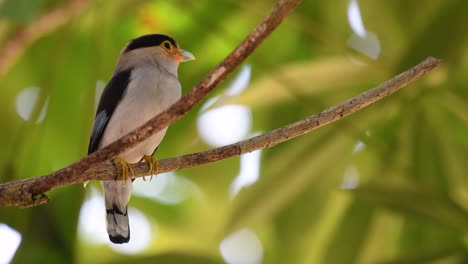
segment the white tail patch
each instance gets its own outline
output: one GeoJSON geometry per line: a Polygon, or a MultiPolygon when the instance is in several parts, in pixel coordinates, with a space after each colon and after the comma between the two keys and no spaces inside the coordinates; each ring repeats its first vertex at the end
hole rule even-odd
{"type": "Polygon", "coordinates": [[[130,236],[129,220],[127,207],[132,191],[132,183],[131,179],[126,181],[103,181],[102,184],[104,189],[105,197],[106,221],[107,231],[111,242],[119,244],[129,242],[130,236]]]}

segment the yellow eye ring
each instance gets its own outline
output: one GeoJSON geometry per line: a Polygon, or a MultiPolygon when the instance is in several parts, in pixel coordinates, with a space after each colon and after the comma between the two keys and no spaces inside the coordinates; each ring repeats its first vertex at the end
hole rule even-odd
{"type": "Polygon", "coordinates": [[[162,42],[161,45],[165,50],[170,51],[172,50],[172,43],[171,45],[170,41],[166,40],[162,42]]]}

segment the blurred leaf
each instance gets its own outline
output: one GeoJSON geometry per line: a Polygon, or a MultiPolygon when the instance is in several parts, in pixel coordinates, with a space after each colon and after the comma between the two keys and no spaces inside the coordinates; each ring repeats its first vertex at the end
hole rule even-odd
{"type": "Polygon", "coordinates": [[[428,99],[426,110],[433,118],[430,119],[442,133],[441,137],[444,137],[453,142],[456,147],[458,145],[468,151],[468,137],[466,136],[468,133],[468,107],[465,100],[461,98],[449,91],[445,91],[440,95],[445,99],[441,101],[439,96],[435,96],[428,99]],[[449,136],[443,136],[445,135],[451,135],[449,136]]]}
{"type": "Polygon", "coordinates": [[[434,131],[434,127],[428,122],[429,118],[428,114],[424,109],[424,101],[420,102],[416,102],[413,106],[412,136],[412,139],[410,147],[413,162],[409,166],[406,172],[406,176],[412,179],[417,179],[420,183],[435,186],[441,190],[447,190],[447,179],[442,166],[439,147],[437,143],[438,140],[434,131]]]}
{"type": "Polygon", "coordinates": [[[181,253],[175,252],[170,253],[163,253],[158,255],[137,257],[120,257],[119,259],[115,259],[107,263],[140,263],[142,264],[147,263],[170,264],[180,264],[184,263],[191,264],[220,264],[224,262],[219,259],[215,258],[211,256],[206,256],[194,254],[179,252],[181,253]]]}
{"type": "Polygon", "coordinates": [[[383,73],[374,67],[366,66],[358,66],[347,58],[339,57],[334,58],[329,58],[308,62],[289,64],[285,65],[252,83],[244,93],[233,99],[232,103],[237,103],[249,105],[256,107],[265,107],[285,102],[298,97],[311,96],[326,92],[329,93],[336,93],[342,90],[346,90],[357,85],[362,85],[364,80],[368,83],[372,81],[383,80],[383,73]],[[346,82],[341,81],[346,79],[346,82]]]}
{"type": "MultiPolygon", "coordinates": [[[[51,195],[52,201],[47,204],[31,209],[29,221],[18,228],[22,236],[22,242],[14,259],[16,263],[62,263],[74,258],[77,253],[75,249],[77,241],[76,237],[77,231],[78,218],[83,194],[78,186],[68,186],[61,189],[59,194],[55,195],[51,195]]],[[[13,222],[12,226],[17,225],[13,222]]]]}
{"type": "Polygon", "coordinates": [[[448,194],[429,187],[417,184],[414,182],[399,180],[395,181],[380,179],[359,187],[353,191],[358,199],[362,199],[374,205],[386,207],[405,213],[421,217],[435,221],[463,232],[468,231],[468,213],[450,198],[448,194]]]}
{"type": "Polygon", "coordinates": [[[342,135],[335,137],[327,134],[326,138],[308,145],[297,146],[289,151],[289,153],[285,152],[277,156],[278,161],[270,161],[270,164],[276,164],[275,168],[276,174],[271,175],[270,178],[262,180],[261,182],[239,193],[234,205],[232,215],[224,229],[224,234],[228,233],[235,229],[260,223],[268,219],[284,206],[299,193],[305,190],[305,188],[317,180],[317,178],[326,167],[335,161],[333,157],[341,156],[344,150],[343,146],[347,144],[346,138],[342,135]],[[284,167],[278,165],[281,161],[282,157],[296,157],[299,156],[307,156],[307,163],[300,162],[295,164],[286,163],[284,167]],[[296,152],[293,155],[292,151],[296,152]]]}
{"type": "Polygon", "coordinates": [[[331,241],[327,246],[326,253],[322,261],[324,263],[356,263],[356,259],[361,251],[361,248],[369,230],[369,224],[372,218],[374,209],[364,204],[360,201],[353,201],[343,216],[335,231],[334,235],[331,241]]]}
{"type": "Polygon", "coordinates": [[[440,248],[427,250],[422,250],[418,252],[414,252],[410,255],[402,256],[397,257],[390,260],[379,262],[377,263],[384,264],[399,264],[436,263],[463,263],[465,253],[463,247],[448,247],[444,248],[440,248]]]}
{"type": "Polygon", "coordinates": [[[16,23],[20,23],[22,24],[30,22],[37,14],[38,10],[39,11],[41,0],[5,0],[0,3],[0,17],[6,18],[16,23]]]}
{"type": "MultiPolygon", "coordinates": [[[[275,246],[275,251],[283,252],[277,256],[275,263],[300,263],[310,252],[311,238],[317,238],[318,236],[316,231],[323,222],[333,223],[324,217],[329,211],[333,211],[332,207],[336,207],[332,199],[335,191],[343,181],[346,162],[349,158],[350,152],[344,151],[348,153],[341,153],[341,162],[335,162],[333,166],[328,166],[324,169],[316,172],[319,176],[301,192],[291,199],[286,205],[281,208],[273,219],[275,228],[275,232],[278,240],[275,246]]],[[[306,170],[307,164],[299,164],[296,166],[302,167],[306,170]]]]}
{"type": "MultiPolygon", "coordinates": [[[[428,56],[434,56],[446,60],[455,59],[466,50],[466,45],[468,38],[465,27],[466,21],[466,12],[468,9],[468,1],[455,1],[441,1],[443,4],[439,6],[438,11],[432,18],[426,20],[423,29],[419,32],[415,32],[414,36],[411,40],[406,51],[402,55],[401,60],[396,69],[403,70],[411,65],[415,61],[419,60],[428,56]],[[427,42],[429,45],[422,44],[427,42]],[[442,37],[433,37],[435,36],[444,36],[442,37]]],[[[419,4],[413,7],[413,10],[419,10],[419,4]]],[[[413,18],[414,13],[408,15],[413,18]]]]}

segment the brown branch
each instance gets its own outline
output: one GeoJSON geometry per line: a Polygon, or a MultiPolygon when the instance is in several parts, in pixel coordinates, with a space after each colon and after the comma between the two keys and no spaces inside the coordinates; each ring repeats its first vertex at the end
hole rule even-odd
{"type": "MultiPolygon", "coordinates": [[[[226,146],[206,151],[173,158],[166,159],[159,162],[159,173],[171,171],[200,165],[239,155],[257,150],[271,147],[283,142],[304,134],[345,117],[383,98],[415,81],[428,72],[436,68],[442,61],[431,57],[430,57],[419,64],[372,89],[367,91],[344,102],[305,119],[256,137],[240,142],[226,146]]],[[[31,186],[45,182],[51,182],[53,174],[45,176],[7,183],[0,185],[0,205],[18,205],[16,199],[12,201],[7,199],[8,197],[3,195],[3,193],[15,193],[18,195],[31,192],[31,186]]],[[[111,180],[115,178],[116,172],[114,165],[108,164],[94,170],[86,173],[80,177],[66,179],[56,181],[54,186],[50,185],[49,190],[56,187],[83,182],[89,180],[111,180]]],[[[148,175],[147,174],[149,167],[147,163],[140,163],[132,165],[135,172],[134,178],[148,175]]],[[[46,196],[41,196],[36,203],[42,203],[47,201],[46,196]]],[[[25,204],[32,206],[33,204],[25,204]]]]}
{"type": "Polygon", "coordinates": [[[44,193],[52,189],[67,183],[74,183],[84,181],[83,175],[88,170],[97,168],[107,161],[115,157],[120,153],[132,147],[148,138],[153,134],[175,122],[183,116],[190,110],[220,83],[258,47],[296,6],[299,4],[300,0],[279,0],[275,7],[265,18],[228,56],[186,95],[168,109],[155,117],[137,129],[104,148],[67,167],[48,175],[27,180],[11,182],[0,185],[0,205],[22,206],[25,207],[32,206],[44,203],[48,200],[44,193]]]}
{"type": "Polygon", "coordinates": [[[69,3],[52,10],[49,12],[39,17],[27,27],[19,32],[9,40],[5,44],[0,52],[0,76],[3,76],[11,67],[14,63],[23,53],[26,47],[41,37],[53,31],[67,22],[76,15],[82,12],[88,4],[88,0],[74,0],[69,3]]]}
{"type": "MultiPolygon", "coordinates": [[[[385,82],[372,89],[367,91],[348,100],[312,116],[261,135],[236,143],[218,148],[159,161],[158,173],[162,173],[197,166],[248,153],[256,150],[269,148],[296,137],[310,132],[318,128],[343,118],[387,96],[415,81],[441,64],[441,60],[429,57],[417,65],[385,82]]],[[[111,180],[115,179],[116,172],[115,165],[108,164],[88,173],[78,182],[71,182],[67,184],[77,183],[87,180],[111,180]]],[[[134,178],[142,177],[148,175],[149,165],[145,162],[131,165],[135,173],[134,178]]]]}

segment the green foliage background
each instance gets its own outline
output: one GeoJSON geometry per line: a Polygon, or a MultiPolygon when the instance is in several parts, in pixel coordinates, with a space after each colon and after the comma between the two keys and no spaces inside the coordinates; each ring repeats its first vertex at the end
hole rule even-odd
{"type": "MultiPolygon", "coordinates": [[[[253,111],[253,131],[268,131],[313,114],[361,92],[414,65],[427,56],[442,58],[445,63],[435,72],[400,92],[343,120],[263,152],[260,181],[245,189],[231,202],[226,191],[239,170],[239,158],[181,171],[181,175],[196,183],[204,195],[202,200],[193,198],[174,206],[163,205],[145,198],[133,197],[131,203],[157,222],[161,235],[140,255],[123,257],[106,246],[89,245],[77,237],[78,214],[86,192],[81,185],[69,186],[50,192],[50,203],[33,209],[0,208],[0,220],[22,233],[22,242],[13,262],[20,263],[99,263],[137,261],[143,263],[223,263],[218,247],[223,237],[240,228],[250,227],[262,241],[265,263],[468,263],[467,245],[468,217],[468,33],[468,1],[456,0],[407,1],[401,0],[359,0],[365,27],[377,35],[381,44],[381,53],[377,60],[371,60],[348,47],[346,43],[351,33],[346,14],[348,1],[309,1],[305,0],[246,62],[252,65],[252,81],[247,90],[231,102],[248,105],[253,111]],[[343,175],[351,165],[359,172],[359,186],[352,190],[342,190],[343,175]],[[358,141],[365,143],[365,148],[357,153],[352,150],[358,141]],[[361,65],[351,62],[357,59],[365,63],[361,65]]],[[[175,37],[182,47],[194,53],[198,61],[182,65],[178,71],[185,93],[234,48],[253,27],[266,15],[275,2],[270,0],[250,1],[222,1],[212,0],[186,1],[97,0],[87,2],[84,11],[69,17],[66,23],[25,47],[24,52],[0,78],[0,182],[47,174],[70,164],[85,156],[94,114],[95,82],[108,80],[119,52],[128,40],[144,33],[163,32],[175,37]],[[41,124],[20,119],[15,109],[16,96],[24,89],[32,86],[41,87],[39,103],[50,97],[46,118],[41,124]]],[[[33,25],[39,17],[69,2],[60,0],[2,0],[0,4],[0,50],[20,31],[33,25]]],[[[196,125],[198,108],[171,127],[158,153],[159,158],[175,156],[210,148],[198,139],[196,125]]],[[[213,94],[219,93],[227,86],[223,84],[213,94]]],[[[40,107],[36,107],[32,116],[38,116],[40,107]]]]}

